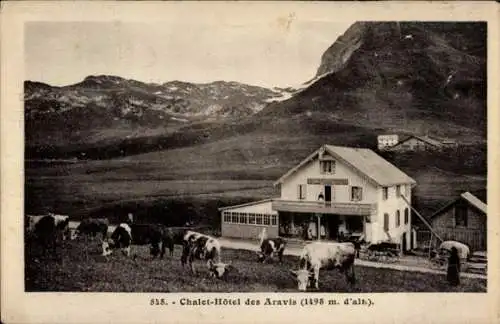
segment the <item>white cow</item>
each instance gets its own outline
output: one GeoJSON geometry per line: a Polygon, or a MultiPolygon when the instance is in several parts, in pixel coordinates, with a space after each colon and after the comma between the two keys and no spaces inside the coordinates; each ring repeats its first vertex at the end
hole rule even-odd
{"type": "Polygon", "coordinates": [[[315,284],[315,288],[319,289],[319,270],[322,269],[330,270],[335,268],[345,273],[347,280],[351,285],[355,283],[354,263],[356,251],[353,243],[347,242],[342,243],[330,242],[312,242],[305,246],[301,254],[300,259],[299,270],[295,271],[290,271],[296,276],[298,283],[298,290],[305,291],[310,284],[312,278],[315,284]]]}
{"type": "Polygon", "coordinates": [[[459,242],[450,240],[448,241],[443,241],[439,247],[439,253],[442,254],[446,251],[446,254],[450,252],[452,247],[455,247],[458,251],[459,258],[462,260],[467,260],[470,256],[470,249],[466,244],[459,242]]]}

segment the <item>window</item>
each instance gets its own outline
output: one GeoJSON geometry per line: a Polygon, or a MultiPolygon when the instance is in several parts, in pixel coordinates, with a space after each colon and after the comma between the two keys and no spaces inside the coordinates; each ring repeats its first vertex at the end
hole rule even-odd
{"type": "Polygon", "coordinates": [[[271,225],[272,225],[276,226],[277,224],[277,215],[271,215],[271,225]]]}
{"type": "Polygon", "coordinates": [[[400,225],[400,210],[397,210],[396,213],[396,227],[399,227],[400,225]]]}
{"type": "Polygon", "coordinates": [[[407,224],[408,224],[409,220],[409,212],[408,208],[405,208],[404,213],[404,223],[407,224]]]}
{"type": "Polygon", "coordinates": [[[298,198],[299,200],[303,200],[306,199],[306,185],[304,184],[299,184],[298,187],[298,198]]]}
{"type": "Polygon", "coordinates": [[[247,214],[245,213],[240,213],[239,218],[239,223],[242,224],[246,224],[247,222],[247,214]]]}
{"type": "Polygon", "coordinates": [[[232,220],[231,219],[230,212],[223,212],[223,222],[228,223],[232,220]]]}
{"type": "Polygon", "coordinates": [[[352,187],[351,188],[351,201],[361,201],[362,199],[362,189],[363,188],[354,186],[352,187]]]}
{"type": "Polygon", "coordinates": [[[263,220],[262,218],[262,214],[256,214],[256,224],[258,225],[262,225],[263,220]]]}
{"type": "Polygon", "coordinates": [[[248,223],[251,224],[255,224],[256,220],[256,215],[254,213],[250,213],[248,216],[248,223]]]}
{"type": "Polygon", "coordinates": [[[383,196],[383,200],[387,200],[388,198],[388,187],[383,187],[383,192],[382,190],[383,196]]]}
{"type": "Polygon", "coordinates": [[[401,185],[397,185],[396,188],[396,197],[398,197],[398,199],[401,195],[401,185]]]}
{"type": "Polygon", "coordinates": [[[231,222],[234,223],[238,223],[239,213],[233,212],[231,218],[231,222]]]}
{"type": "Polygon", "coordinates": [[[326,161],[320,161],[320,173],[323,174],[331,174],[335,173],[335,161],[328,160],[326,161]]]}
{"type": "Polygon", "coordinates": [[[458,203],[455,207],[455,225],[458,226],[467,227],[468,223],[468,212],[466,204],[462,203],[458,203]]]}
{"type": "Polygon", "coordinates": [[[388,231],[389,229],[389,214],[385,213],[384,214],[384,231],[388,231]]]}
{"type": "Polygon", "coordinates": [[[265,225],[270,225],[270,215],[264,214],[266,215],[263,215],[264,220],[263,223],[265,225]]]}

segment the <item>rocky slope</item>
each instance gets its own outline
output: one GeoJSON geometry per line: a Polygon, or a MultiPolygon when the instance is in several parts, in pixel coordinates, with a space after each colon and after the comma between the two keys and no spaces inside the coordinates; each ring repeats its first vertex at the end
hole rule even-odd
{"type": "Polygon", "coordinates": [[[234,82],[218,81],[206,84],[198,84],[176,81],[168,82],[163,84],[145,83],[133,80],[126,80],[118,76],[89,76],[79,83],[70,86],[56,87],[37,82],[25,81],[25,113],[28,141],[32,144],[43,142],[65,144],[92,141],[92,134],[99,130],[106,132],[98,138],[105,140],[116,130],[116,135],[135,136],[131,133],[124,132],[125,128],[131,131],[144,130],[139,132],[145,135],[153,129],[159,128],[164,130],[194,121],[225,117],[237,118],[254,114],[263,108],[267,99],[280,96],[283,90],[277,89],[273,90],[234,82]]]}

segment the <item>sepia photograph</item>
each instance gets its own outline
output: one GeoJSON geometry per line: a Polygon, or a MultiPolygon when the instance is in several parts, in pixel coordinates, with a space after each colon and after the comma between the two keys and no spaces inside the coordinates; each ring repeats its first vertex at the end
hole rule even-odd
{"type": "Polygon", "coordinates": [[[25,291],[58,291],[271,292],[316,289],[322,291],[395,292],[486,291],[487,252],[486,201],[486,95],[487,27],[485,22],[384,22],[354,21],[350,24],[303,22],[292,27],[293,14],[283,21],[283,28],[291,28],[288,42],[249,33],[249,26],[205,26],[193,23],[185,33],[147,23],[45,22],[27,23],[25,31],[26,80],[24,86],[25,142],[25,291]],[[230,61],[232,69],[219,72],[230,61]],[[203,36],[211,34],[222,35],[216,39],[203,36]],[[264,58],[255,55],[266,50],[264,58]]]}
{"type": "Polygon", "coordinates": [[[364,17],[313,19],[297,10],[285,10],[273,20],[230,19],[222,15],[207,19],[124,19],[116,14],[108,19],[35,19],[22,22],[20,86],[18,100],[22,100],[19,126],[24,147],[20,147],[21,196],[18,219],[22,272],[18,274],[23,293],[146,293],[148,305],[209,306],[247,305],[294,306],[344,305],[374,307],[373,293],[454,293],[457,297],[485,295],[492,290],[487,274],[495,269],[488,259],[492,236],[499,236],[488,224],[489,163],[489,46],[488,39],[491,28],[487,19],[409,19],[395,15],[389,20],[364,17]],[[263,293],[264,298],[253,300],[237,293],[263,293]],[[277,298],[276,293],[293,293],[294,298],[277,298]],[[186,292],[188,297],[167,299],[186,292]],[[321,292],[333,297],[323,300],[321,292]],[[209,299],[199,294],[212,293],[209,299]]]}

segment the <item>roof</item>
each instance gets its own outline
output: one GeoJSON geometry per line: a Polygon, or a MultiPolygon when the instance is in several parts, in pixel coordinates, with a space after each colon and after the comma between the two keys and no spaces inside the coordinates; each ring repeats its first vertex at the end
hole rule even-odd
{"type": "Polygon", "coordinates": [[[237,208],[249,206],[261,204],[263,203],[272,201],[272,198],[269,198],[265,199],[256,201],[252,201],[247,203],[236,205],[229,206],[218,208],[219,211],[223,211],[224,210],[237,208]]]}
{"type": "Polygon", "coordinates": [[[440,146],[444,145],[439,141],[431,138],[427,136],[421,136],[411,135],[406,138],[400,141],[396,144],[391,147],[392,148],[397,146],[413,138],[417,139],[423,142],[425,142],[433,146],[440,146]]]}
{"type": "Polygon", "coordinates": [[[472,205],[478,209],[486,214],[487,212],[487,205],[469,192],[466,192],[461,194],[461,197],[466,200],[472,205]]]}
{"type": "Polygon", "coordinates": [[[460,195],[460,197],[448,203],[443,207],[439,209],[433,214],[429,217],[432,219],[441,214],[455,204],[460,200],[463,199],[486,215],[487,213],[487,205],[469,192],[465,192],[460,195]]]}
{"type": "Polygon", "coordinates": [[[416,184],[416,181],[407,175],[395,166],[371,150],[364,148],[356,148],[328,145],[323,146],[310,155],[296,166],[289,171],[274,183],[276,184],[281,183],[289,176],[295,172],[304,165],[315,159],[323,148],[330,154],[376,184],[382,186],[387,186],[399,184],[416,184]]]}

